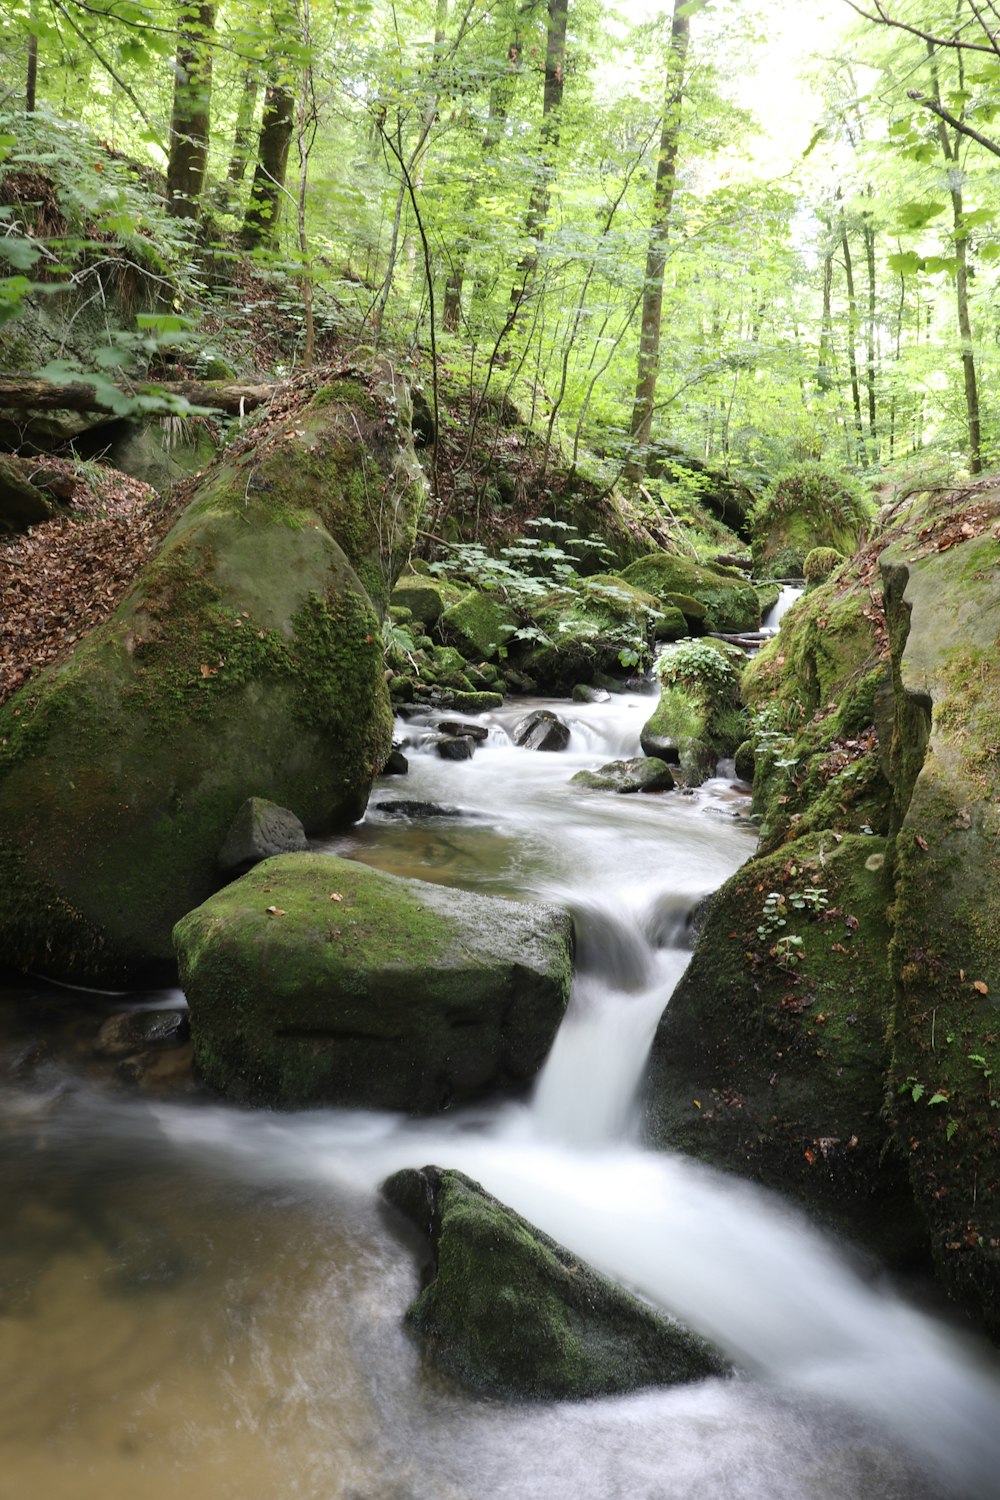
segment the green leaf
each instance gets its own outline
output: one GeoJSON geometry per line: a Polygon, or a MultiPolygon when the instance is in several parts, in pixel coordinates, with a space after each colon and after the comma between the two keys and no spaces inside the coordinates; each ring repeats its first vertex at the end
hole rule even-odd
{"type": "Polygon", "coordinates": [[[927,1100],[928,1105],[936,1105],[948,1102],[950,1096],[947,1093],[937,1092],[927,1100]]]}
{"type": "Polygon", "coordinates": [[[922,229],[933,219],[941,214],[944,210],[946,205],[942,202],[930,201],[913,201],[903,205],[899,212],[899,225],[905,231],[910,231],[922,229]]]}
{"type": "Polygon", "coordinates": [[[903,276],[916,274],[924,268],[924,259],[913,251],[893,253],[888,258],[888,264],[891,270],[903,276]]]}
{"type": "Polygon", "coordinates": [[[35,242],[27,238],[11,235],[0,240],[0,256],[8,261],[11,266],[18,270],[29,270],[38,259],[41,253],[40,249],[35,242]]]}

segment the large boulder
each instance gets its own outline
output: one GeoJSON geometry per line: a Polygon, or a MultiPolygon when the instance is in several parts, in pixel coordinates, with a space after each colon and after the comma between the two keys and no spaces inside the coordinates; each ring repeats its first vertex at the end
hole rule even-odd
{"type": "Polygon", "coordinates": [[[475,589],[471,589],[443,611],[438,622],[439,629],[444,638],[454,643],[465,658],[474,662],[487,661],[497,657],[518,628],[518,621],[511,608],[495,597],[475,589]]]}
{"type": "Polygon", "coordinates": [[[142,570],[114,615],[82,641],[67,661],[40,674],[0,710],[0,948],[10,964],[84,982],[124,983],[150,965],[172,963],[171,928],[220,883],[216,859],[235,814],[249,796],[261,796],[292,810],[312,836],[338,830],[358,818],[391,745],[391,713],[384,678],[378,616],[364,579],[381,599],[410,543],[423,488],[400,416],[399,387],[387,394],[378,376],[352,372],[321,389],[304,409],[247,437],[207,472],[154,558],[142,570]],[[390,490],[395,530],[389,532],[368,502],[390,490]]]}
{"type": "Polygon", "coordinates": [[[907,509],[907,531],[883,550],[880,560],[890,638],[894,709],[889,760],[893,787],[893,925],[890,960],[895,1000],[887,1100],[895,1135],[907,1157],[913,1193],[929,1228],[936,1268],[948,1289],[1000,1337],[1000,944],[1000,487],[917,497],[907,509]]]}
{"type": "Polygon", "coordinates": [[[419,1336],[429,1359],[441,1370],[473,1391],[514,1399],[573,1399],[622,1393],[646,1386],[689,1382],[727,1373],[725,1362],[702,1339],[660,1315],[573,1255],[460,1172],[431,1167],[399,1171],[383,1185],[383,1194],[414,1223],[426,1241],[431,1264],[427,1283],[407,1312],[407,1322],[419,1336]]]}
{"type": "Polygon", "coordinates": [[[425,1112],[527,1084],[541,1066],[567,1004],[571,974],[572,930],[569,916],[556,908],[512,902],[383,874],[358,863],[320,855],[289,855],[266,861],[184,917],[174,929],[181,983],[188,998],[197,1065],[204,1080],[233,1099],[258,1104],[293,1106],[329,1104],[425,1112]]]}
{"type": "Polygon", "coordinates": [[[687,632],[681,611],[662,605],[659,600],[616,575],[594,575],[543,596],[531,607],[531,623],[539,642],[531,647],[521,663],[542,690],[568,694],[579,683],[589,683],[602,674],[632,672],[649,664],[654,637],[673,639],[687,632]]]}
{"type": "Polygon", "coordinates": [[[740,677],[738,667],[746,660],[739,648],[720,641],[694,639],[665,650],[656,663],[662,691],[656,708],[641,730],[640,741],[644,753],[682,766],[687,785],[696,786],[712,774],[719,758],[733,755],[745,736],[746,724],[740,701],[740,677]]]}
{"type": "Polygon", "coordinates": [[[756,592],[751,584],[738,576],[672,553],[658,552],[638,560],[625,569],[622,576],[627,582],[651,595],[663,604],[670,604],[671,596],[692,598],[705,610],[700,627],[709,632],[738,633],[757,630],[760,625],[760,607],[756,592]]]}
{"type": "Polygon", "coordinates": [[[816,548],[833,549],[845,556],[854,552],[865,527],[873,520],[876,508],[850,475],[838,473],[820,463],[801,463],[777,479],[756,503],[751,515],[751,536],[754,572],[764,577],[803,577],[805,558],[816,548]]]}

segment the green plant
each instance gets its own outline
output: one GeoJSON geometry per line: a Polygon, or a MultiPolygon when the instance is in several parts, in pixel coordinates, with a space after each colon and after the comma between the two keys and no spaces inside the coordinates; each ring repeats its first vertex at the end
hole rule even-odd
{"type": "Polygon", "coordinates": [[[715,646],[704,640],[693,639],[683,641],[662,653],[656,663],[656,674],[662,684],[680,686],[700,681],[716,687],[734,687],[737,682],[737,672],[732,660],[715,646]]]}

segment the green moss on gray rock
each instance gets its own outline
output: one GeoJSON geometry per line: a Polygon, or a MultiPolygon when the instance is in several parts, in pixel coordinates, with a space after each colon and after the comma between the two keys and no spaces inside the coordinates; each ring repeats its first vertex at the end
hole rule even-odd
{"type": "Polygon", "coordinates": [[[641,756],[633,758],[613,761],[595,770],[585,769],[575,773],[570,779],[571,783],[595,790],[610,791],[621,794],[668,791],[674,789],[675,781],[670,766],[664,761],[651,756],[641,756]]]}
{"type": "Polygon", "coordinates": [[[444,611],[462,598],[462,590],[443,579],[429,576],[423,573],[408,572],[399,578],[391,594],[391,604],[407,608],[412,618],[420,623],[426,630],[434,626],[444,611]]]}
{"type": "Polygon", "coordinates": [[[496,658],[519,626],[513,611],[500,600],[473,589],[443,611],[439,620],[439,629],[446,640],[453,641],[465,658],[474,662],[481,662],[496,658]]]}
{"type": "Polygon", "coordinates": [[[383,1185],[384,1196],[413,1222],[428,1242],[431,1264],[425,1286],[405,1315],[434,1365],[468,1389],[500,1397],[531,1400],[572,1399],[622,1393],[646,1386],[689,1382],[727,1373],[727,1366],[716,1351],[692,1333],[661,1316],[573,1255],[459,1172],[429,1168],[398,1172],[383,1185]]]}
{"type": "Polygon", "coordinates": [[[777,479],[755,504],[751,516],[751,541],[755,572],[766,577],[803,577],[805,557],[815,548],[832,549],[845,556],[854,552],[863,528],[874,519],[875,507],[853,478],[817,463],[801,463],[777,479]]]}
{"type": "Polygon", "coordinates": [[[383,874],[358,863],[317,855],[289,855],[266,861],[183,918],[174,931],[182,987],[190,1005],[196,1064],[204,1080],[236,1101],[287,1106],[330,1104],[427,1112],[497,1091],[523,1088],[539,1069],[566,1007],[571,974],[572,932],[569,916],[553,907],[510,902],[383,874]]]}
{"type": "Polygon", "coordinates": [[[266,444],[215,464],[114,615],[81,643],[66,663],[44,671],[0,710],[0,945],[8,962],[70,979],[118,983],[156,963],[171,964],[173,922],[218,886],[217,855],[237,810],[251,795],[291,808],[311,835],[335,831],[362,815],[372,780],[390,752],[391,718],[376,611],[347,553],[370,575],[395,567],[395,544],[379,542],[378,520],[367,509],[376,470],[396,491],[400,546],[423,491],[411,482],[400,439],[381,432],[377,411],[361,410],[361,426],[371,444],[358,444],[340,387],[268,433],[266,444]]]}
{"type": "Polygon", "coordinates": [[[693,597],[706,610],[701,625],[705,630],[732,633],[756,630],[760,624],[760,608],[756,592],[746,580],[726,574],[714,568],[671,553],[661,552],[640,559],[625,569],[622,575],[626,581],[650,594],[663,603],[671,602],[670,597],[679,595],[693,597]]]}

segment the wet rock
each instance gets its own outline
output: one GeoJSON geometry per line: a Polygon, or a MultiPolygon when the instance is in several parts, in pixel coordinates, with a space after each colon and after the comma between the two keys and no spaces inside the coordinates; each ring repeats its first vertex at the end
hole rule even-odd
{"type": "Polygon", "coordinates": [[[487,726],[462,720],[444,719],[438,721],[435,727],[440,733],[450,736],[458,736],[471,738],[475,743],[481,743],[487,741],[489,732],[487,726]]]}
{"type": "Polygon", "coordinates": [[[595,770],[581,770],[570,777],[571,783],[598,790],[607,790],[622,794],[669,791],[676,785],[669,764],[654,757],[641,756],[630,759],[611,762],[595,770]]]}
{"type": "Polygon", "coordinates": [[[727,1373],[726,1363],[706,1342],[658,1314],[537,1229],[460,1172],[429,1167],[399,1171],[383,1185],[383,1195],[412,1222],[428,1242],[430,1278],[405,1316],[434,1365],[469,1389],[512,1399],[572,1399],[621,1393],[646,1386],[689,1382],[727,1373]]]}
{"type": "Polygon", "coordinates": [[[393,876],[332,856],[288,855],[266,861],[183,918],[174,929],[180,976],[189,1004],[197,1067],[206,1082],[237,1101],[295,1107],[324,1104],[430,1112],[492,1093],[523,1089],[540,1068],[566,1007],[572,967],[572,925],[568,914],[551,906],[508,901],[393,876]]]}
{"type": "Polygon", "coordinates": [[[386,817],[419,819],[424,818],[451,818],[467,816],[462,809],[428,801],[398,799],[400,800],[380,800],[372,805],[374,810],[386,817]]]}
{"type": "Polygon", "coordinates": [[[218,856],[219,868],[225,871],[244,870],[263,859],[282,853],[302,852],[309,847],[302,823],[293,812],[264,798],[250,797],[243,803],[230,827],[218,856]]]}
{"type": "Polygon", "coordinates": [[[104,1021],[99,1031],[95,1051],[102,1056],[112,1058],[122,1057],[149,1049],[166,1050],[182,1046],[188,1041],[190,1031],[187,1011],[174,1009],[123,1012],[112,1016],[104,1021]]]}
{"type": "Polygon", "coordinates": [[[441,758],[451,761],[461,761],[471,759],[475,749],[475,744],[472,738],[465,735],[448,735],[439,739],[435,745],[436,752],[441,758]]]}
{"type": "Polygon", "coordinates": [[[610,701],[611,695],[605,688],[579,683],[573,687],[571,696],[573,701],[584,703],[601,703],[610,701]]]}
{"type": "Polygon", "coordinates": [[[529,714],[514,726],[511,735],[514,744],[519,747],[537,751],[561,751],[568,747],[571,735],[569,728],[552,711],[539,709],[529,714]]]}
{"type": "Polygon", "coordinates": [[[748,739],[741,743],[735,752],[734,763],[735,775],[742,781],[752,784],[754,779],[755,769],[755,751],[753,741],[748,739]]]}
{"type": "Polygon", "coordinates": [[[409,770],[409,762],[401,747],[394,746],[382,770],[382,775],[407,775],[409,770]]]}

